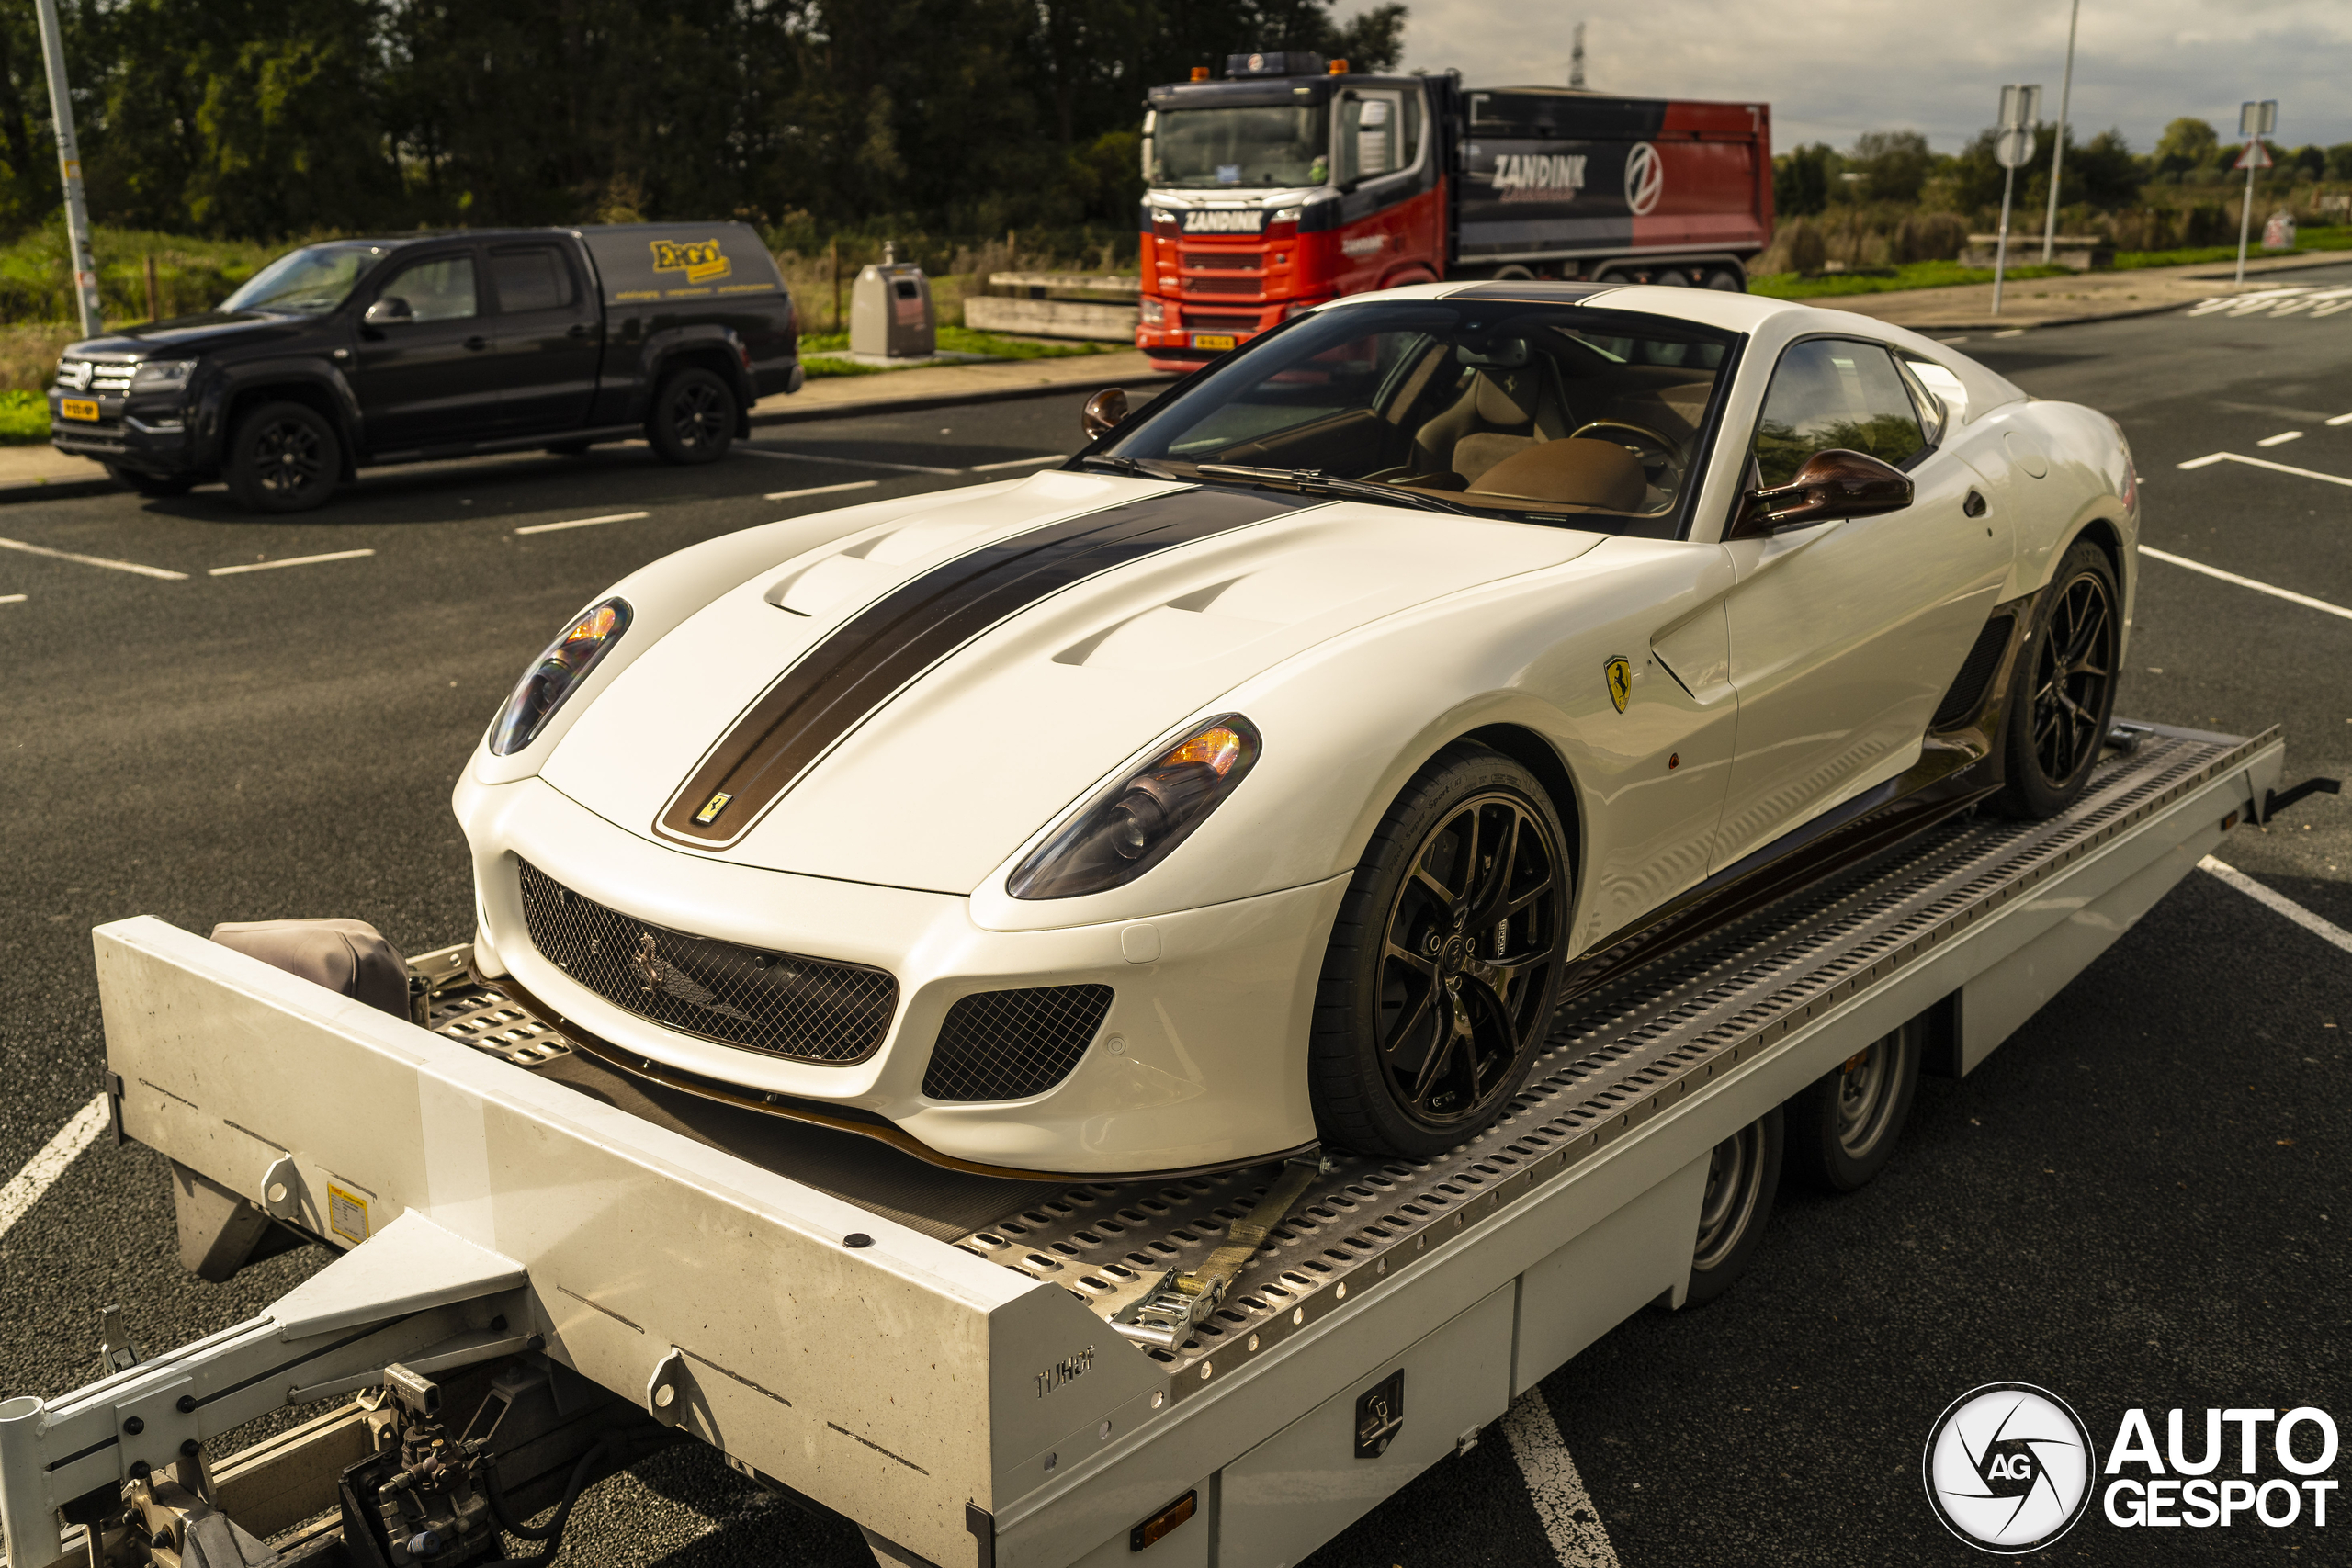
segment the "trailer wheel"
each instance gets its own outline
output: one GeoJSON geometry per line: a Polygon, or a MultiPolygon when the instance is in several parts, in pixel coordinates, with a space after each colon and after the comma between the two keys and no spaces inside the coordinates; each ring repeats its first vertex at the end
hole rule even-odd
{"type": "Polygon", "coordinates": [[[2084,790],[2104,748],[2114,705],[2120,621],[2114,570],[2105,551],[2089,539],[2079,539],[2069,548],[2035,606],[2028,640],[2018,651],[1998,729],[2004,787],[1994,804],[2005,815],[2030,819],[2049,818],[2064,809],[2084,790]]]}
{"type": "Polygon", "coordinates": [[[1916,1019],[1872,1043],[1787,1102],[1787,1147],[1792,1168],[1810,1184],[1835,1192],[1851,1192],[1869,1183],[1890,1159],[1908,1116],[1917,1089],[1923,1052],[1925,1019],[1916,1019]]]}
{"type": "Polygon", "coordinates": [[[1717,290],[1741,292],[1746,292],[1745,274],[1738,269],[1728,267],[1718,267],[1710,270],[1705,276],[1705,287],[1717,290]]]}
{"type": "Polygon", "coordinates": [[[669,376],[657,389],[647,423],[648,440],[661,457],[673,463],[689,465],[713,462],[723,457],[733,440],[737,423],[736,396],[722,378],[707,369],[689,367],[669,376]]]}
{"type": "Polygon", "coordinates": [[[1495,280],[1532,280],[1537,276],[1534,272],[1522,265],[1511,264],[1498,268],[1492,276],[1495,280]]]}
{"type": "Polygon", "coordinates": [[[283,401],[265,404],[245,416],[235,427],[227,449],[224,476],[233,497],[248,510],[277,513],[306,511],[323,504],[330,497],[341,475],[341,453],[334,430],[324,417],[305,404],[283,401]]]}
{"type": "Polygon", "coordinates": [[[1710,1158],[1685,1307],[1702,1306],[1725,1293],[1751,1264],[1772,1206],[1783,1158],[1784,1134],[1782,1110],[1779,1106],[1715,1146],[1710,1158]]]}
{"type": "Polygon", "coordinates": [[[1309,1089],[1318,1131],[1327,1143],[1373,1155],[1426,1160],[1461,1144],[1492,1123],[1520,1089],[1547,1033],[1559,983],[1570,902],[1566,836],[1541,783],[1517,761],[1483,747],[1457,742],[1427,763],[1389,808],[1363,852],[1338,915],[1318,984],[1309,1050],[1309,1089]]]}

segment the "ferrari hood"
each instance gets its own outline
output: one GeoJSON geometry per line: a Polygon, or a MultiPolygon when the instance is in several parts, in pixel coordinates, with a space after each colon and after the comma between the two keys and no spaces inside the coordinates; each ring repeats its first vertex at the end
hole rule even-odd
{"type": "Polygon", "coordinates": [[[941,494],[936,505],[829,542],[718,597],[638,656],[572,725],[541,771],[548,784],[620,827],[682,850],[778,871],[967,894],[1032,834],[1156,740],[1251,677],[1327,639],[1424,602],[1570,559],[1601,542],[1600,535],[1257,491],[1202,488],[1051,471],[991,495],[941,494]]]}

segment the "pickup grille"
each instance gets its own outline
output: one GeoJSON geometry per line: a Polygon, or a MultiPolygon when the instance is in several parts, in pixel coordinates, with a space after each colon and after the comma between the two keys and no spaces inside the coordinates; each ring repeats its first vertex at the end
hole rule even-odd
{"type": "Polygon", "coordinates": [[[127,392],[136,367],[130,363],[110,363],[64,358],[60,364],[56,385],[65,391],[118,395],[127,392]]]}

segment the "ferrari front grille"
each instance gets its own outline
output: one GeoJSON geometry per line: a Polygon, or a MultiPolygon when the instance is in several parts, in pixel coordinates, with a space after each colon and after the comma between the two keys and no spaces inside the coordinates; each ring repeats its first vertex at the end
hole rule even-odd
{"type": "Polygon", "coordinates": [[[518,862],[524,917],[532,943],[552,964],[603,999],[667,1029],[776,1056],[825,1065],[845,1065],[863,1060],[881,1045],[896,1010],[896,978],[880,968],[739,946],[642,922],[572,892],[526,862],[518,862]]]}
{"type": "Polygon", "coordinates": [[[1114,993],[1110,986],[1095,984],[985,992],[961,998],[948,1010],[921,1089],[925,1098],[956,1103],[1027,1099],[1055,1087],[1074,1068],[1105,1018],[1114,993]]]}

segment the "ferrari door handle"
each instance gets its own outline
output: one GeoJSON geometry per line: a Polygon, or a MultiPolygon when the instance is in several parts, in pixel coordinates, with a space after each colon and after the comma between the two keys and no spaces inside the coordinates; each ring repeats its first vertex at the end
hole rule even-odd
{"type": "Polygon", "coordinates": [[[1964,515],[1970,518],[1977,518],[1984,515],[1988,508],[1988,503],[1980,492],[1973,489],[1968,491],[1963,502],[1962,511],[1964,515]]]}
{"type": "Polygon", "coordinates": [[[481,351],[490,348],[490,340],[481,336],[473,336],[465,340],[463,346],[469,351],[481,351]]]}

